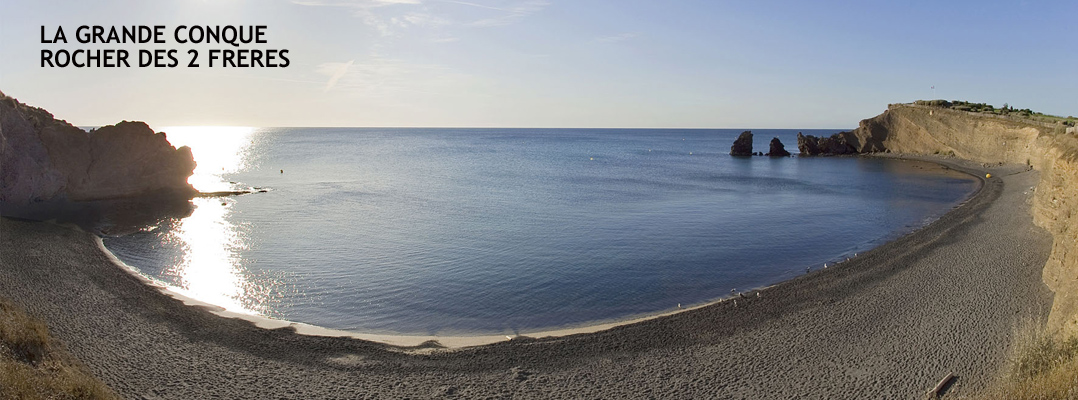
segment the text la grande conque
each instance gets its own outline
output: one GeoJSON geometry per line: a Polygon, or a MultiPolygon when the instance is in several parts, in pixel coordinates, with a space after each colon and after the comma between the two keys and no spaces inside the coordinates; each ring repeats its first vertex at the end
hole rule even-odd
{"type": "MultiPolygon", "coordinates": [[[[230,48],[203,50],[205,54],[195,49],[187,49],[184,53],[177,49],[141,49],[130,51],[122,48],[108,49],[41,49],[41,68],[119,68],[142,67],[171,68],[179,67],[274,68],[284,68],[289,66],[288,49],[263,49],[241,48],[244,46],[268,43],[265,38],[266,25],[237,26],[229,25],[204,26],[196,25],[180,25],[171,31],[171,38],[177,43],[186,45],[199,44],[220,44],[234,47],[230,48]]],[[[75,41],[84,44],[130,44],[147,45],[168,43],[165,25],[102,26],[96,25],[81,25],[75,31],[75,41]]],[[[57,26],[50,40],[45,26],[41,26],[41,44],[69,43],[63,27],[57,26]]]]}

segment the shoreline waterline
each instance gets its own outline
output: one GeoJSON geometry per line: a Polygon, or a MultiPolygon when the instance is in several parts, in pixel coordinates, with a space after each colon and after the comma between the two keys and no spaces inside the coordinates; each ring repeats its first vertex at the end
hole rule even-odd
{"type": "MultiPolygon", "coordinates": [[[[736,301],[736,297],[726,297],[701,304],[687,306],[674,310],[639,316],[632,316],[607,322],[601,321],[589,323],[579,326],[522,332],[514,335],[462,335],[458,336],[422,335],[404,335],[357,332],[328,328],[310,324],[232,311],[178,292],[167,285],[148,277],[118,258],[105,247],[100,236],[91,234],[100,251],[118,267],[138,279],[147,286],[154,288],[163,294],[180,301],[187,306],[201,309],[221,317],[245,320],[260,328],[267,329],[293,328],[297,334],[330,337],[344,337],[380,343],[403,348],[416,347],[424,347],[431,342],[437,342],[436,348],[454,349],[484,345],[512,340],[519,337],[534,338],[557,337],[598,332],[621,326],[651,320],[694,310],[729,301],[736,301]]],[[[746,292],[754,295],[776,285],[770,285],[760,288],[752,289],[746,292]]]]}
{"type": "MultiPolygon", "coordinates": [[[[769,289],[803,278],[804,274],[770,284],[742,291],[739,295],[722,297],[700,303],[662,311],[580,323],[562,327],[555,327],[516,331],[511,334],[442,335],[417,335],[386,333],[369,333],[329,328],[312,324],[228,310],[223,307],[194,298],[148,276],[121,260],[104,245],[101,236],[92,235],[98,248],[114,264],[146,285],[191,307],[195,307],[225,318],[233,318],[247,321],[261,329],[290,329],[301,335],[350,338],[384,344],[414,351],[425,351],[434,349],[453,350],[509,341],[520,338],[555,338],[573,335],[595,333],[619,327],[667,317],[732,301],[735,306],[740,295],[755,297],[766,297],[769,289]]],[[[960,161],[934,157],[898,154],[894,155],[871,155],[858,157],[896,159],[907,161],[927,162],[970,176],[976,183],[976,188],[949,210],[931,221],[910,231],[875,244],[872,248],[861,251],[861,255],[875,250],[889,243],[915,234],[940,220],[943,216],[954,212],[979,195],[984,187],[985,181],[983,177],[949,161],[960,161]]],[[[853,258],[833,263],[826,263],[832,270],[853,258]]],[[[826,273],[828,269],[817,270],[805,275],[826,273]]]]}
{"type": "MultiPolygon", "coordinates": [[[[104,243],[116,256],[143,273],[196,298],[236,311],[348,331],[412,335],[507,335],[655,314],[724,297],[733,289],[759,288],[803,274],[806,268],[842,260],[923,226],[952,208],[976,187],[968,176],[929,163],[856,157],[739,158],[726,154],[734,130],[665,131],[643,130],[594,132],[493,130],[489,131],[264,128],[235,143],[206,143],[218,135],[203,132],[169,133],[170,141],[190,146],[198,164],[191,181],[237,187],[264,186],[270,191],[232,198],[198,198],[128,234],[105,232],[104,243]]],[[[771,133],[795,141],[796,129],[771,133]]],[[[200,190],[213,191],[222,187],[196,185],[200,190]]]]}
{"type": "Polygon", "coordinates": [[[949,394],[964,395],[993,382],[1004,363],[1018,323],[1047,316],[1052,306],[1052,295],[1040,278],[1052,245],[1052,236],[1032,223],[1029,188],[1042,176],[1017,165],[1001,167],[956,163],[977,175],[992,174],[975,196],[931,224],[822,272],[803,275],[766,289],[761,296],[729,301],[592,333],[542,338],[522,337],[486,345],[443,350],[430,343],[412,349],[352,338],[297,334],[294,328],[264,329],[243,319],[222,317],[168,296],[117,265],[101,252],[92,235],[63,226],[3,219],[4,268],[0,268],[0,293],[45,322],[57,338],[96,375],[125,398],[288,397],[319,398],[389,397],[393,398],[466,397],[579,398],[713,397],[754,398],[832,397],[900,398],[925,392],[950,372],[962,381],[949,394]]]}

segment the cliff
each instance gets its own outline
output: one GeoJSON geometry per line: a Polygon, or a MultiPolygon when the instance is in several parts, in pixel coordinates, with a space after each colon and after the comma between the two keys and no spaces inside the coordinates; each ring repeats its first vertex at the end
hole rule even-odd
{"type": "Polygon", "coordinates": [[[88,132],[56,119],[45,110],[20,103],[15,99],[0,93],[0,210],[6,215],[19,215],[23,210],[63,202],[78,202],[165,194],[189,197],[198,193],[186,181],[196,167],[190,149],[186,147],[176,149],[168,142],[164,133],[155,133],[143,122],[123,122],[88,132]]]}
{"type": "Polygon", "coordinates": [[[995,116],[937,107],[902,104],[895,104],[879,116],[861,121],[858,129],[834,135],[859,153],[887,152],[921,154],[943,154],[983,163],[1016,163],[1029,165],[1040,172],[1040,180],[1035,190],[1032,207],[1034,222],[1048,231],[1054,238],[1052,252],[1043,272],[1043,281],[1056,294],[1048,323],[1049,327],[1065,333],[1078,333],[1078,136],[1061,125],[1017,118],[995,116]]]}

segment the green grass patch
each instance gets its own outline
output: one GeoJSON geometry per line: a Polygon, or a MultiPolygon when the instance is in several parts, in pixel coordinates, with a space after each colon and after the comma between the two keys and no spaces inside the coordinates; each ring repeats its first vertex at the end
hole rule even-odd
{"type": "Polygon", "coordinates": [[[921,100],[913,101],[915,105],[935,107],[977,113],[1018,117],[1040,122],[1058,124],[1066,126],[1076,126],[1077,120],[1072,116],[1064,117],[1051,115],[1037,112],[1027,108],[1023,109],[1019,109],[1006,104],[999,108],[987,103],[977,103],[958,100],[947,101],[947,100],[938,99],[936,100],[921,100]]]}

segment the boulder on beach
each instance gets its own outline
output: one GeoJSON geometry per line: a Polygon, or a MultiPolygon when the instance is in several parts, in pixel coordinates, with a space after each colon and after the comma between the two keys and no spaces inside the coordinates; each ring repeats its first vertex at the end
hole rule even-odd
{"type": "Polygon", "coordinates": [[[787,157],[791,155],[784,147],[783,143],[776,137],[771,140],[770,145],[770,149],[767,155],[771,157],[787,157]]]}
{"type": "Polygon", "coordinates": [[[753,136],[751,131],[745,131],[740,134],[731,147],[730,155],[737,156],[752,156],[753,154],[752,148],[753,142],[753,136]]]}

